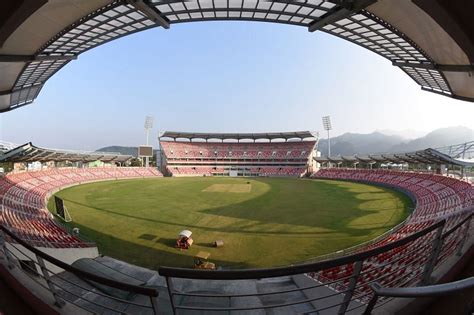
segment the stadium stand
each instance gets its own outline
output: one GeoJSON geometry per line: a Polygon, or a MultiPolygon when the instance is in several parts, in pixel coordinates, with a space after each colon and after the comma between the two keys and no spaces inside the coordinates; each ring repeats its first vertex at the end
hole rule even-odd
{"type": "MultiPolygon", "coordinates": [[[[322,169],[311,175],[314,178],[355,181],[391,187],[402,191],[411,197],[416,204],[416,208],[404,222],[404,223],[383,238],[366,246],[357,249],[358,253],[385,245],[413,234],[430,226],[441,219],[446,219],[445,230],[448,230],[466,218],[471,213],[474,202],[474,187],[469,183],[465,181],[435,174],[386,170],[328,168],[322,169]]],[[[415,250],[419,252],[432,247],[432,238],[421,238],[404,247],[399,247],[371,258],[364,262],[361,273],[360,282],[355,292],[356,297],[365,302],[369,301],[372,291],[368,284],[376,280],[382,285],[393,287],[414,285],[421,280],[423,269],[428,260],[427,256],[407,254],[415,250]]],[[[308,273],[309,276],[322,282],[339,291],[347,290],[351,276],[354,270],[354,263],[343,266],[339,266],[316,273],[308,273]]],[[[449,235],[443,245],[436,264],[438,266],[457,249],[462,241],[460,236],[463,231],[458,231],[457,235],[449,235]]]]}
{"type": "Polygon", "coordinates": [[[421,222],[440,218],[450,214],[457,210],[465,208],[471,204],[474,197],[474,189],[468,182],[450,177],[427,173],[408,172],[404,172],[388,170],[365,170],[343,169],[332,168],[330,169],[322,169],[315,173],[312,177],[319,178],[340,179],[390,185],[409,193],[416,202],[416,210],[410,217],[411,221],[421,222]]]}
{"type": "MultiPolygon", "coordinates": [[[[293,176],[298,177],[303,176],[306,172],[316,144],[314,140],[304,142],[302,137],[299,141],[271,142],[195,142],[171,141],[162,139],[170,135],[165,133],[160,142],[165,163],[164,170],[173,176],[198,176],[229,175],[232,171],[236,171],[238,176],[293,176]]],[[[227,139],[225,134],[213,134],[211,138],[227,139]]],[[[259,135],[254,133],[253,138],[265,139],[269,134],[259,135]]],[[[312,137],[309,132],[303,136],[312,137]]]]}
{"type": "Polygon", "coordinates": [[[129,167],[106,167],[102,168],[55,168],[37,171],[11,173],[5,176],[0,176],[0,203],[1,207],[0,218],[0,223],[8,228],[17,235],[35,246],[61,248],[93,246],[75,236],[71,235],[56,222],[46,206],[46,202],[51,193],[65,187],[87,182],[107,180],[163,176],[158,170],[151,168],[129,167]]]}

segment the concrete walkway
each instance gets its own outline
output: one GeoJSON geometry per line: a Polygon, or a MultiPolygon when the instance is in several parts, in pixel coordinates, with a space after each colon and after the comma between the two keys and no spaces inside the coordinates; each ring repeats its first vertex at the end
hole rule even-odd
{"type": "MultiPolygon", "coordinates": [[[[318,284],[314,280],[302,275],[264,279],[227,281],[195,280],[174,278],[172,281],[175,292],[190,294],[200,294],[215,295],[220,297],[184,296],[175,296],[174,301],[176,306],[187,307],[236,308],[236,311],[213,311],[212,314],[268,314],[275,315],[298,314],[319,314],[323,315],[337,313],[338,307],[330,307],[341,302],[344,296],[324,286],[312,289],[302,290],[300,288],[318,284]],[[244,294],[248,296],[228,298],[218,295],[234,295],[236,294],[244,294]],[[307,300],[332,295],[332,297],[312,302],[307,300]],[[297,304],[273,308],[270,305],[299,303],[297,304]],[[284,293],[266,294],[266,293],[289,291],[284,293]],[[237,310],[240,308],[253,308],[249,310],[237,310]],[[314,309],[327,309],[319,312],[314,309]]],[[[101,314],[113,314],[123,312],[137,314],[152,314],[152,310],[115,300],[105,296],[92,284],[84,281],[67,272],[63,272],[53,277],[54,281],[62,288],[61,295],[68,301],[101,314]],[[109,307],[117,312],[110,310],[106,311],[94,303],[109,307]]],[[[159,292],[158,304],[160,314],[173,314],[165,279],[155,271],[129,264],[119,260],[104,256],[99,256],[94,261],[114,270],[139,280],[149,286],[157,288],[159,292]]],[[[149,298],[142,296],[131,297],[130,302],[150,305],[149,298]]],[[[209,311],[200,311],[181,309],[178,314],[209,314],[209,311]]],[[[349,308],[360,305],[356,301],[350,303],[349,308]]]]}

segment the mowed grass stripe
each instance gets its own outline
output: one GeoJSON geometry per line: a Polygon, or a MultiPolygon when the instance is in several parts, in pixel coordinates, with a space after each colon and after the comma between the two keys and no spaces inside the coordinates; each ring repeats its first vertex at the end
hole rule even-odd
{"type": "MultiPolygon", "coordinates": [[[[74,221],[70,225],[79,227],[84,235],[96,241],[101,253],[146,267],[155,269],[162,265],[186,267],[192,267],[192,255],[201,250],[210,252],[212,261],[225,268],[270,267],[300,262],[317,256],[349,247],[376,237],[400,222],[407,216],[411,205],[410,199],[398,192],[383,188],[362,184],[338,181],[277,178],[172,178],[142,179],[92,183],[68,188],[55,194],[64,199],[74,221]],[[189,251],[180,251],[173,247],[177,234],[183,229],[191,229],[195,243],[189,251]],[[242,185],[252,186],[248,192],[240,193],[221,191],[204,191],[210,187],[238,187],[242,185]],[[211,243],[218,239],[224,240],[225,245],[221,248],[212,248],[211,243]]],[[[49,204],[50,210],[54,211],[54,203],[50,200],[49,204]]]]}

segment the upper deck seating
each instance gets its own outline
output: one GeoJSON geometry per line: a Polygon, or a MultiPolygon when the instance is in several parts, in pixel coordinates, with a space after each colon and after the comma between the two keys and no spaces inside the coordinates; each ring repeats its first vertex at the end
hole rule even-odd
{"type": "Polygon", "coordinates": [[[252,175],[273,176],[300,176],[305,173],[308,162],[315,145],[315,141],[281,142],[218,142],[193,142],[165,141],[161,140],[161,147],[166,158],[168,170],[172,175],[179,176],[199,176],[217,174],[228,174],[230,169],[239,169],[246,173],[250,172],[252,175]]]}

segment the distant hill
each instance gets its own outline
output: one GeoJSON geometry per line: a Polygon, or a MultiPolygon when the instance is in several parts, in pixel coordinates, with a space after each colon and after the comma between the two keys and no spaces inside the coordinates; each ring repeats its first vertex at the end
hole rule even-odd
{"type": "MultiPolygon", "coordinates": [[[[104,147],[97,150],[95,151],[98,152],[109,152],[118,153],[126,155],[131,155],[135,157],[139,156],[138,155],[138,147],[117,146],[116,146],[107,146],[109,147],[104,147]]],[[[154,155],[156,155],[159,151],[160,150],[154,150],[154,155]]]]}
{"type": "MultiPolygon", "coordinates": [[[[403,142],[405,140],[400,136],[394,135],[390,136],[377,132],[372,132],[374,133],[366,134],[346,133],[337,137],[331,138],[331,155],[347,155],[368,153],[385,152],[390,151],[392,147],[403,142]]],[[[319,143],[319,151],[321,151],[323,155],[327,155],[328,146],[327,139],[321,139],[319,143]]]]}
{"type": "MultiPolygon", "coordinates": [[[[435,130],[422,137],[411,140],[407,140],[403,137],[398,135],[387,135],[380,132],[375,132],[368,134],[364,134],[346,133],[337,137],[331,138],[331,155],[345,155],[375,153],[398,153],[429,148],[434,148],[463,143],[474,140],[474,130],[461,126],[444,128],[435,130]]],[[[319,150],[323,155],[327,155],[327,139],[321,139],[319,143],[319,150]]]]}
{"type": "Polygon", "coordinates": [[[96,152],[109,152],[118,153],[126,155],[131,155],[136,157],[138,153],[138,148],[136,147],[115,146],[107,146],[109,147],[104,147],[96,150],[96,152]]]}
{"type": "Polygon", "coordinates": [[[411,140],[419,138],[424,136],[428,133],[426,132],[425,132],[413,129],[398,130],[386,129],[382,129],[380,130],[376,130],[376,132],[379,132],[383,134],[391,136],[392,135],[397,135],[407,140],[411,140]]]}
{"type": "Polygon", "coordinates": [[[403,152],[424,149],[429,147],[434,148],[458,144],[474,140],[474,130],[461,126],[453,127],[438,129],[429,133],[425,136],[411,141],[394,146],[391,151],[394,152],[403,152]]]}

